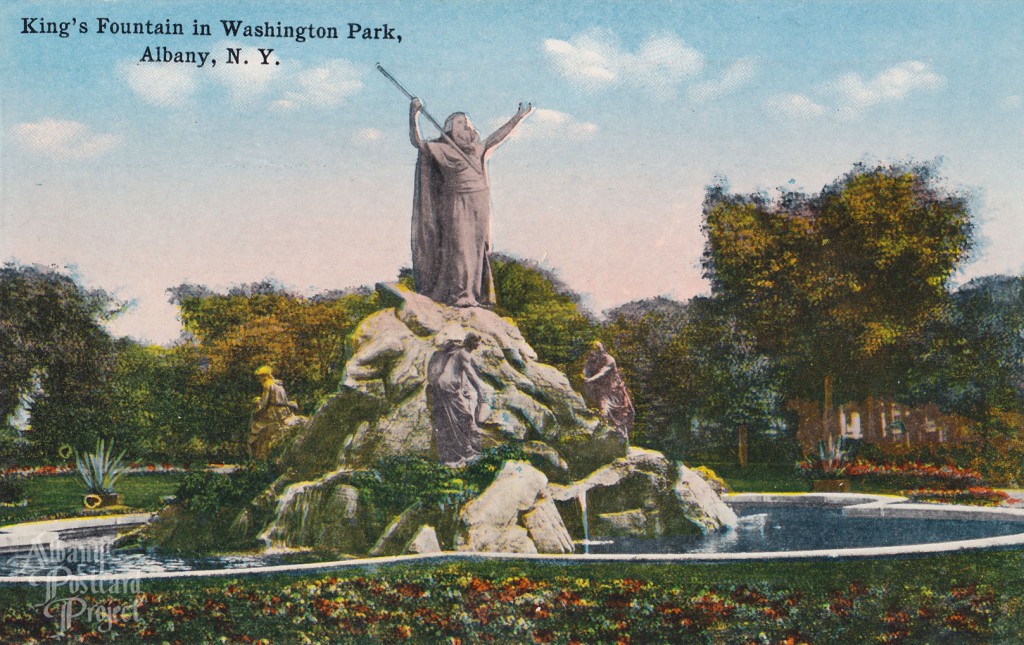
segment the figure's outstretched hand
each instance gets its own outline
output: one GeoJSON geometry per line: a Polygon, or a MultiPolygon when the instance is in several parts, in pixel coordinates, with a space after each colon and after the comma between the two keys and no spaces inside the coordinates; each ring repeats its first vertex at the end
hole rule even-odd
{"type": "Polygon", "coordinates": [[[516,115],[516,117],[520,119],[524,118],[533,112],[535,109],[531,103],[526,103],[520,102],[518,108],[516,115]]]}

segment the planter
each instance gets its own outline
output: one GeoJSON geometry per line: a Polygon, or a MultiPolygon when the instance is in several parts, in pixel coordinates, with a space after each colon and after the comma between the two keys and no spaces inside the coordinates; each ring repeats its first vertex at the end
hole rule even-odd
{"type": "Polygon", "coordinates": [[[90,494],[86,495],[83,501],[86,508],[100,508],[119,505],[123,504],[123,495],[119,493],[114,493],[110,494],[90,494]]]}
{"type": "Polygon", "coordinates": [[[835,479],[819,479],[813,481],[813,492],[827,492],[846,493],[851,492],[851,480],[843,478],[835,479]]]}

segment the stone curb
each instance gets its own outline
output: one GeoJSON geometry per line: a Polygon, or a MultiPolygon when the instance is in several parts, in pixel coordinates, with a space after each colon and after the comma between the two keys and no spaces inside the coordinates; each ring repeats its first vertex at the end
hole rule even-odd
{"type": "Polygon", "coordinates": [[[0,528],[0,554],[27,550],[34,546],[48,546],[57,542],[62,538],[79,537],[108,532],[112,529],[121,529],[144,525],[153,517],[154,513],[130,513],[132,514],[111,515],[83,518],[71,518],[59,520],[47,520],[10,525],[0,528]]]}

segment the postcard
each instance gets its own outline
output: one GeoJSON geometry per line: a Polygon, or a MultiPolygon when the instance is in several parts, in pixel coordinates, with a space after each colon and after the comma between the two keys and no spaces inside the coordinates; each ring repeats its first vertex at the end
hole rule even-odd
{"type": "Polygon", "coordinates": [[[1015,642],[1024,637],[1021,579],[1024,464],[1024,4],[991,0],[877,1],[396,1],[12,0],[0,3],[0,525],[2,640],[226,642],[1015,642]]]}

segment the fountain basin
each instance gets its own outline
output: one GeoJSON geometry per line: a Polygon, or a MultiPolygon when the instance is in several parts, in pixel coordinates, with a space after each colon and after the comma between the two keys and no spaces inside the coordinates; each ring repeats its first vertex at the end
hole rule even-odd
{"type": "MultiPolygon", "coordinates": [[[[333,570],[370,565],[420,561],[441,562],[466,558],[552,560],[565,562],[590,561],[713,562],[743,560],[779,560],[886,557],[930,554],[989,548],[1019,548],[1024,546],[1024,510],[933,504],[911,504],[898,497],[845,494],[739,494],[726,499],[741,517],[736,529],[708,535],[704,544],[662,542],[660,547],[651,541],[607,540],[591,535],[590,553],[565,555],[458,552],[287,564],[273,556],[237,556],[191,560],[163,558],[146,554],[113,554],[95,567],[51,567],[59,573],[24,567],[25,553],[0,556],[0,583],[41,583],[57,574],[92,580],[236,576],[246,574],[333,570]],[[789,523],[798,531],[812,536],[811,541],[793,542],[787,537],[767,549],[757,533],[770,533],[789,523]],[[899,536],[922,536],[928,541],[865,543],[863,537],[887,532],[899,536]],[[840,547],[824,538],[849,529],[857,537],[840,547]],[[867,532],[856,528],[857,522],[878,522],[867,532]],[[21,570],[12,570],[10,560],[21,557],[21,570]],[[666,546],[679,549],[686,548],[685,552],[666,550],[666,546]],[[647,550],[627,552],[623,548],[647,550]]],[[[113,541],[117,526],[107,535],[62,540],[63,548],[103,548],[96,540],[113,541]]]]}

